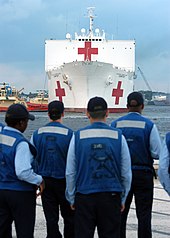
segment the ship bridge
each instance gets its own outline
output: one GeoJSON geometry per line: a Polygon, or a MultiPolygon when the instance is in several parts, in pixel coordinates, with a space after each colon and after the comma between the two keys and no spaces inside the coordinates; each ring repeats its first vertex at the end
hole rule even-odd
{"type": "Polygon", "coordinates": [[[91,33],[93,34],[86,34],[86,30],[83,28],[81,29],[81,33],[79,36],[76,32],[75,35],[75,40],[80,41],[104,41],[105,39],[105,33],[104,31],[100,32],[100,30],[98,28],[94,30],[96,31],[91,33]]]}

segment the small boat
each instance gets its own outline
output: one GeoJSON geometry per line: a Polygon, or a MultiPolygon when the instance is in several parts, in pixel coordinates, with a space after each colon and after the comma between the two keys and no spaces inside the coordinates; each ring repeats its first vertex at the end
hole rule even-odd
{"type": "Polygon", "coordinates": [[[8,107],[13,104],[18,103],[20,103],[26,106],[27,107],[26,101],[24,99],[20,98],[19,92],[20,93],[24,88],[20,89],[22,90],[18,90],[14,87],[9,85],[11,84],[7,83],[3,82],[5,83],[0,83],[0,112],[3,112],[7,111],[8,107]]]}
{"type": "Polygon", "coordinates": [[[154,105],[159,106],[170,106],[170,94],[166,94],[168,95],[163,95],[155,96],[153,101],[154,103],[154,105]]]}
{"type": "Polygon", "coordinates": [[[48,94],[46,90],[37,90],[37,93],[36,97],[32,98],[31,97],[27,103],[27,107],[29,111],[48,111],[48,94]]]}

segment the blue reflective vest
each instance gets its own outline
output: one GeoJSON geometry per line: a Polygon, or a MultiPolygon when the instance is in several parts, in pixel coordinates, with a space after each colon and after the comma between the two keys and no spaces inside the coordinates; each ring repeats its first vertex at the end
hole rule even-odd
{"type": "Polygon", "coordinates": [[[121,132],[116,129],[110,127],[104,123],[100,122],[96,122],[88,126],[79,130],[75,133],[75,152],[77,168],[76,185],[76,192],[84,194],[94,193],[99,192],[122,192],[121,179],[121,132]]]}
{"type": "Polygon", "coordinates": [[[169,153],[169,166],[168,171],[170,175],[170,132],[166,134],[166,143],[169,153]]]}
{"type": "Polygon", "coordinates": [[[14,131],[6,130],[4,129],[0,134],[0,189],[5,189],[23,191],[30,191],[35,189],[35,185],[19,180],[15,172],[15,160],[16,148],[19,143],[23,141],[27,142],[29,145],[30,150],[33,156],[37,155],[36,154],[36,150],[24,136],[20,133],[14,131]]]}
{"type": "Polygon", "coordinates": [[[148,168],[152,169],[153,167],[153,159],[151,156],[150,149],[149,151],[150,145],[150,134],[153,127],[153,122],[152,122],[148,119],[137,113],[128,113],[128,114],[116,120],[111,123],[111,126],[114,127],[121,129],[122,133],[125,137],[128,144],[129,149],[131,157],[132,167],[132,169],[136,169],[143,168],[143,169],[148,168]]]}
{"type": "Polygon", "coordinates": [[[52,177],[58,179],[65,178],[66,161],[69,144],[73,133],[73,131],[62,124],[58,122],[50,122],[45,126],[40,128],[33,133],[33,142],[35,146],[37,149],[37,156],[35,161],[36,163],[34,166],[37,173],[45,177],[52,177]]]}

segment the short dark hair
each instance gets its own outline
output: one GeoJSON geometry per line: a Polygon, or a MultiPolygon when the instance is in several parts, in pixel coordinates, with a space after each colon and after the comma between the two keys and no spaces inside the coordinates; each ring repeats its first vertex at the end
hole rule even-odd
{"type": "Polygon", "coordinates": [[[6,124],[11,127],[15,127],[20,121],[24,121],[29,120],[27,118],[17,119],[18,118],[14,119],[10,118],[11,117],[6,117],[5,120],[6,124]]]}
{"type": "Polygon", "coordinates": [[[144,102],[143,95],[139,92],[135,92],[135,91],[131,93],[130,93],[127,98],[127,106],[130,107],[138,107],[144,104],[144,102]]]}
{"type": "Polygon", "coordinates": [[[55,100],[51,102],[50,102],[48,106],[48,110],[49,116],[51,120],[57,120],[61,118],[62,114],[64,111],[64,106],[63,102],[57,101],[59,100],[55,100]]]}
{"type": "Polygon", "coordinates": [[[5,116],[5,120],[10,121],[11,118],[11,120],[15,120],[17,121],[23,119],[27,119],[34,120],[35,118],[36,117],[32,114],[30,114],[26,107],[22,104],[18,103],[14,104],[13,104],[9,106],[6,112],[5,116]]]}
{"type": "Polygon", "coordinates": [[[98,96],[91,98],[88,103],[87,108],[88,112],[93,112],[102,111],[106,111],[107,109],[107,104],[104,98],[100,97],[96,97],[98,96]]]}
{"type": "Polygon", "coordinates": [[[96,96],[96,97],[91,98],[89,101],[87,106],[87,110],[92,118],[97,119],[102,119],[106,116],[107,108],[107,103],[104,98],[96,96]]]}
{"type": "Polygon", "coordinates": [[[106,115],[107,110],[102,110],[104,111],[90,112],[89,111],[90,117],[91,117],[95,119],[103,119],[106,115]]]}

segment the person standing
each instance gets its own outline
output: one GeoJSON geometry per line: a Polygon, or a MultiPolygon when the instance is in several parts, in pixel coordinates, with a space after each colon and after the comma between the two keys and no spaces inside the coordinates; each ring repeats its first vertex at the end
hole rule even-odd
{"type": "Polygon", "coordinates": [[[87,116],[90,121],[90,125],[77,131],[73,136],[70,145],[68,153],[66,171],[66,196],[73,210],[75,209],[75,238],[93,238],[95,229],[97,227],[99,238],[120,238],[120,222],[121,212],[124,208],[125,199],[130,188],[131,180],[131,167],[129,151],[126,141],[119,130],[112,128],[106,124],[106,119],[108,115],[107,103],[102,97],[94,97],[89,100],[87,108],[87,116]]]}
{"type": "Polygon", "coordinates": [[[159,161],[159,165],[158,172],[159,179],[161,183],[165,190],[168,194],[170,197],[170,133],[169,131],[166,135],[162,145],[161,150],[159,161]]]}
{"type": "Polygon", "coordinates": [[[5,121],[7,125],[3,129],[0,134],[0,203],[0,238],[12,238],[12,223],[14,220],[17,238],[33,238],[34,228],[35,223],[36,205],[36,191],[39,186],[41,192],[38,192],[37,196],[42,192],[44,188],[44,184],[43,180],[41,176],[36,174],[33,170],[31,164],[36,153],[36,149],[31,144],[22,134],[26,130],[28,123],[28,119],[33,120],[36,118],[27,111],[26,107],[20,104],[12,104],[7,110],[5,117],[5,121]]]}
{"type": "Polygon", "coordinates": [[[127,100],[127,106],[129,113],[124,116],[119,118],[111,123],[112,127],[120,129],[125,137],[128,144],[131,157],[132,169],[132,185],[125,204],[125,209],[122,214],[121,219],[121,238],[126,238],[126,226],[127,218],[132,200],[133,196],[135,197],[136,213],[138,221],[138,238],[152,238],[151,222],[151,218],[153,198],[153,180],[154,170],[153,165],[154,159],[159,159],[161,143],[160,137],[156,125],[152,121],[141,115],[142,111],[144,108],[144,102],[142,94],[138,92],[133,92],[128,95],[127,100]]]}
{"type": "Polygon", "coordinates": [[[42,203],[46,221],[47,229],[47,238],[61,238],[62,236],[60,232],[58,223],[59,221],[59,208],[64,221],[64,238],[74,238],[74,213],[71,209],[68,202],[65,197],[65,190],[66,186],[65,175],[66,161],[68,149],[71,137],[72,137],[73,131],[62,124],[62,117],[64,117],[64,106],[62,102],[56,100],[49,103],[48,108],[48,115],[51,121],[46,125],[40,128],[34,132],[31,138],[31,142],[36,147],[38,153],[35,162],[35,169],[38,173],[42,175],[45,182],[45,189],[41,197],[42,199],[42,203]]]}

